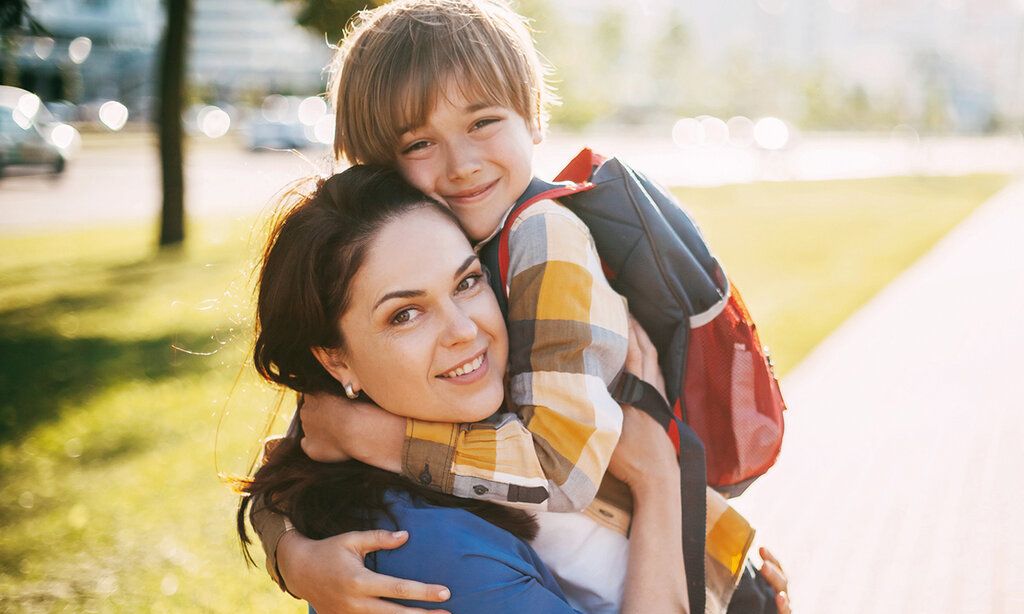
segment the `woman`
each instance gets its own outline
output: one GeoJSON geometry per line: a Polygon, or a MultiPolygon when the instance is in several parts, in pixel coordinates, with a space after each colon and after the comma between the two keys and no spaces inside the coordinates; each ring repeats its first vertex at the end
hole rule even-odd
{"type": "MultiPolygon", "coordinates": [[[[264,255],[259,288],[255,364],[262,376],[300,392],[364,393],[389,413],[439,422],[478,422],[502,406],[508,340],[502,317],[479,262],[451,213],[406,185],[392,170],[354,167],[328,180],[316,193],[289,212],[273,231],[264,255]]],[[[318,539],[358,529],[408,530],[411,536],[403,548],[370,556],[368,566],[383,574],[443,584],[451,589],[450,611],[573,612],[551,574],[526,543],[537,530],[532,518],[522,511],[430,492],[394,475],[354,461],[323,465],[307,459],[294,437],[279,445],[253,479],[238,514],[240,535],[247,541],[243,520],[252,499],[267,501],[270,508],[289,517],[300,533],[318,539]]],[[[678,530],[679,496],[660,487],[679,480],[674,450],[656,422],[627,408],[623,438],[609,469],[632,489],[635,505],[623,612],[684,612],[687,604],[678,530]]],[[[656,356],[633,351],[630,367],[653,383],[658,381],[656,356]]]]}

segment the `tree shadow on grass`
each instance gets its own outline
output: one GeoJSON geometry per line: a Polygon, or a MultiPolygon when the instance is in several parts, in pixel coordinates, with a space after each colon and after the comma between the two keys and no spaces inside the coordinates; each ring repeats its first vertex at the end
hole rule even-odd
{"type": "MultiPolygon", "coordinates": [[[[209,363],[174,348],[209,347],[214,330],[164,330],[157,336],[140,339],[124,339],[68,329],[68,324],[77,329],[76,315],[100,312],[111,305],[131,305],[158,287],[165,276],[187,271],[178,258],[162,258],[97,264],[86,262],[70,263],[66,269],[79,272],[77,287],[49,279],[24,287],[20,296],[29,297],[40,290],[48,295],[0,312],[0,444],[16,441],[35,426],[55,418],[62,408],[82,402],[112,386],[133,381],[158,381],[202,371],[209,368],[209,363]]],[[[61,269],[55,275],[67,277],[70,273],[61,269]]]]}
{"type": "Polygon", "coordinates": [[[189,334],[163,336],[140,340],[118,340],[100,337],[67,338],[56,332],[24,331],[7,328],[0,319],[0,444],[15,440],[36,425],[54,418],[63,406],[84,401],[94,394],[117,383],[141,380],[154,381],[200,371],[208,368],[204,361],[185,359],[176,347],[198,346],[209,342],[209,335],[189,334]]]}

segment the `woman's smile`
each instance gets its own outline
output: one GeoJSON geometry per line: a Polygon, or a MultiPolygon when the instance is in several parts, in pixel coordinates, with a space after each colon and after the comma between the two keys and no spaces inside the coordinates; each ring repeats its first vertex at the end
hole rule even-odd
{"type": "Polygon", "coordinates": [[[481,380],[486,374],[489,366],[485,351],[477,356],[473,359],[437,377],[444,380],[449,383],[460,384],[471,384],[481,380]]]}

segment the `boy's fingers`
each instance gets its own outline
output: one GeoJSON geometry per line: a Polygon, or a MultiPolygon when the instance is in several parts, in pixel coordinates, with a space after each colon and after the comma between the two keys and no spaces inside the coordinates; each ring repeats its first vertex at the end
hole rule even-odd
{"type": "Polygon", "coordinates": [[[786,578],[779,568],[773,563],[769,561],[765,561],[760,570],[761,574],[776,593],[785,593],[788,589],[788,583],[786,578]]]}
{"type": "Polygon", "coordinates": [[[759,553],[764,561],[769,561],[775,565],[781,571],[783,567],[773,554],[767,548],[763,546],[759,548],[759,553]]]}
{"type": "Polygon", "coordinates": [[[643,375],[643,355],[639,344],[634,326],[634,321],[630,317],[628,336],[628,347],[625,366],[625,370],[639,377],[643,375]]]}
{"type": "Polygon", "coordinates": [[[775,598],[775,602],[778,614],[791,614],[791,604],[787,592],[783,591],[776,594],[775,598]]]}

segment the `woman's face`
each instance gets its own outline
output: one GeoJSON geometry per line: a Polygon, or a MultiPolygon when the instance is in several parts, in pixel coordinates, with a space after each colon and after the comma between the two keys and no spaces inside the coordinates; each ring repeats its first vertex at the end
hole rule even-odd
{"type": "Polygon", "coordinates": [[[507,362],[508,342],[504,320],[475,253],[457,225],[435,209],[426,206],[406,213],[385,225],[371,241],[364,263],[353,279],[349,307],[339,322],[346,348],[335,356],[332,374],[341,381],[367,393],[377,404],[391,413],[424,420],[447,422],[474,422],[492,415],[501,405],[504,397],[503,380],[507,362]]]}

